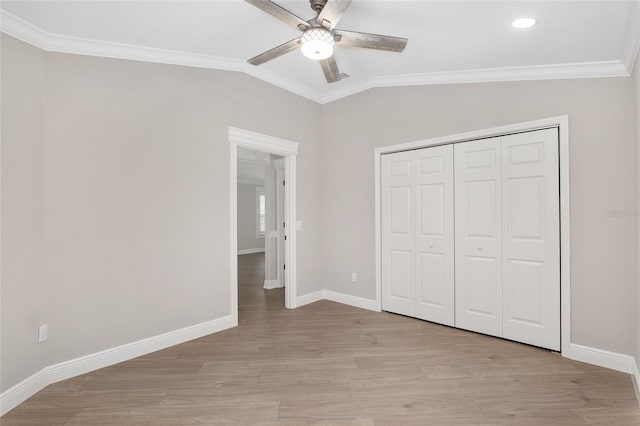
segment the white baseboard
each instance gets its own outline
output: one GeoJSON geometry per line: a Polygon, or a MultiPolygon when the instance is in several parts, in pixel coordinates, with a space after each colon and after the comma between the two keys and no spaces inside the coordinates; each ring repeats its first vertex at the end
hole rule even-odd
{"type": "Polygon", "coordinates": [[[323,290],[318,290],[320,291],[313,292],[305,295],[299,296],[296,299],[296,306],[294,307],[299,307],[312,303],[322,300],[323,300],[324,297],[323,290]]]}
{"type": "Polygon", "coordinates": [[[232,316],[227,316],[148,338],[63,362],[46,367],[0,394],[0,416],[5,414],[50,384],[86,373],[156,351],[233,327],[237,325],[232,316]]]}
{"type": "Polygon", "coordinates": [[[328,290],[324,290],[324,299],[348,305],[364,309],[378,312],[380,311],[375,300],[363,298],[356,296],[346,294],[328,290]]]}
{"type": "Polygon", "coordinates": [[[630,374],[634,374],[635,366],[635,360],[633,356],[621,354],[600,349],[580,345],[572,343],[569,357],[574,360],[575,360],[603,367],[630,374]]]}
{"type": "Polygon", "coordinates": [[[261,253],[265,252],[265,249],[263,248],[255,248],[253,249],[246,249],[238,250],[237,253],[239,255],[252,254],[257,253],[261,253]]]}
{"type": "Polygon", "coordinates": [[[0,416],[4,415],[17,406],[50,384],[47,368],[44,368],[10,388],[0,394],[0,416]]]}
{"type": "Polygon", "coordinates": [[[276,279],[277,280],[264,280],[264,289],[268,289],[283,288],[284,286],[280,281],[276,279]]]}
{"type": "Polygon", "coordinates": [[[363,309],[379,312],[376,301],[374,300],[328,290],[320,290],[318,291],[297,297],[296,302],[296,307],[302,306],[322,300],[328,300],[352,306],[363,309]]]}
{"type": "Polygon", "coordinates": [[[635,391],[636,391],[636,395],[639,402],[640,402],[640,368],[638,365],[639,360],[634,359],[633,365],[633,369],[632,373],[635,391]]]}

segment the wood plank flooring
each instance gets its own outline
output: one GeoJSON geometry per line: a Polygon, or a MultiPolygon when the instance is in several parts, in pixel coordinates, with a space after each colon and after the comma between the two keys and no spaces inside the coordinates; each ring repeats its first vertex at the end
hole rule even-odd
{"type": "Polygon", "coordinates": [[[307,425],[640,425],[640,411],[630,375],[565,359],[545,350],[386,313],[374,313],[324,300],[295,310],[284,310],[284,290],[262,290],[263,254],[239,256],[239,327],[196,340],[52,385],[1,418],[2,426],[27,425],[307,425]]]}

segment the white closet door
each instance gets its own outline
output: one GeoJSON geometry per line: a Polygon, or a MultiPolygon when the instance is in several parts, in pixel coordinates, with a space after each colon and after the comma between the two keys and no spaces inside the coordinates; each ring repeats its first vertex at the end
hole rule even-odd
{"type": "Polygon", "coordinates": [[[410,316],[415,315],[414,269],[414,243],[415,237],[413,187],[413,151],[383,155],[381,161],[382,183],[381,187],[382,215],[382,304],[383,310],[410,316]]]}
{"type": "Polygon", "coordinates": [[[416,291],[415,308],[415,317],[451,326],[454,326],[454,243],[453,178],[453,145],[446,145],[414,151],[414,182],[416,229],[415,252],[415,287],[416,291]]]}
{"type": "Polygon", "coordinates": [[[456,144],[454,149],[455,165],[455,272],[456,276],[455,293],[455,323],[456,327],[502,337],[502,260],[501,245],[502,241],[501,216],[502,205],[501,198],[501,151],[500,138],[487,139],[456,144]]]}
{"type": "Polygon", "coordinates": [[[560,351],[560,296],[559,233],[559,180],[558,137],[557,128],[506,136],[502,138],[503,236],[503,255],[504,308],[503,337],[560,351]]]}

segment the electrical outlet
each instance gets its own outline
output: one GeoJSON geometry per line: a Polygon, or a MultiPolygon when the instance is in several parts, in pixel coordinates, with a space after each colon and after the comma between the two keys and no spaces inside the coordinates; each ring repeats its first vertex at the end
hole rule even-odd
{"type": "Polygon", "coordinates": [[[353,282],[357,282],[357,272],[356,274],[355,272],[351,274],[351,281],[353,282]]]}
{"type": "Polygon", "coordinates": [[[45,324],[39,327],[38,332],[38,343],[42,343],[46,341],[48,337],[48,326],[49,325],[45,324]]]}

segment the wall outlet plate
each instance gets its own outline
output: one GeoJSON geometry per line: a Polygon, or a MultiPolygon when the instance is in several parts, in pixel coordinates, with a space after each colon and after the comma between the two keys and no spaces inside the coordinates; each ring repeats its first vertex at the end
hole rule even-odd
{"type": "Polygon", "coordinates": [[[45,324],[39,327],[38,332],[38,343],[42,343],[46,341],[48,338],[48,326],[49,325],[45,324]]]}

